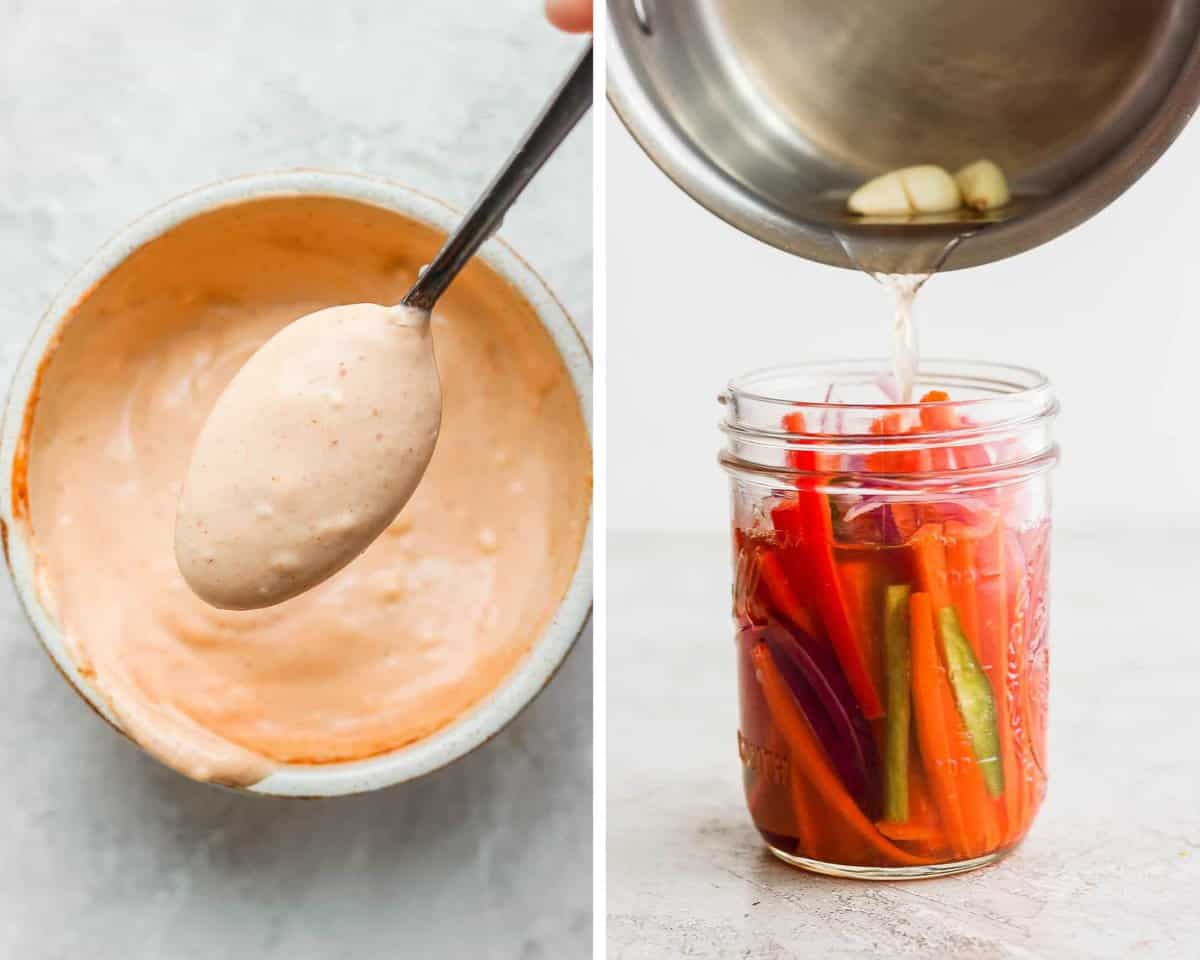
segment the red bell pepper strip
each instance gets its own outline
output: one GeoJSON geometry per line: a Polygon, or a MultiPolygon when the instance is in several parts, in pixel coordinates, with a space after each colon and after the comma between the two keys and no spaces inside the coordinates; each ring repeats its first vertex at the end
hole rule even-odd
{"type": "Polygon", "coordinates": [[[820,636],[809,610],[801,603],[791,586],[778,553],[772,550],[763,550],[758,557],[760,581],[765,589],[768,604],[773,611],[789,623],[815,638],[820,636]]]}
{"type": "MultiPolygon", "coordinates": [[[[809,472],[815,471],[817,467],[817,458],[814,452],[806,450],[790,450],[786,455],[786,460],[793,469],[809,472]]],[[[784,415],[782,422],[783,428],[787,433],[798,434],[804,434],[807,430],[804,414],[798,411],[794,411],[784,415]]]]}
{"type": "Polygon", "coordinates": [[[863,650],[858,644],[848,614],[832,551],[833,538],[831,517],[824,497],[813,489],[800,489],[793,500],[776,507],[771,513],[775,528],[784,548],[783,559],[790,567],[789,574],[800,582],[809,582],[821,618],[840,665],[865,717],[875,719],[884,716],[883,705],[867,666],[863,650]]]}

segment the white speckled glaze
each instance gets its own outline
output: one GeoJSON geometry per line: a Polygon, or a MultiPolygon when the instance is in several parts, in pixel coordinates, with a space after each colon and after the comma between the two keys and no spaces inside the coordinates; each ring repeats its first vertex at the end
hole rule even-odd
{"type": "MultiPolygon", "coordinates": [[[[33,585],[33,556],[27,522],[12,515],[12,480],[15,455],[38,368],[59,327],[79,300],[131,253],[181,223],[216,208],[265,197],[294,195],[327,196],[358,201],[396,212],[447,233],[458,221],[459,213],[431,197],[386,180],[318,171],[292,171],[246,176],[203,187],[164,204],[127,227],[95,254],[56,297],[33,334],[14,376],[0,430],[0,516],[7,530],[7,559],[16,590],[43,645],[73,688],[114,727],[121,728],[105,701],[80,674],[66,650],[61,633],[43,607],[33,585]]],[[[488,698],[444,730],[405,748],[365,760],[327,765],[281,765],[273,774],[246,789],[255,793],[283,796],[328,796],[364,792],[418,778],[464,756],[501,730],[545,685],[571,649],[591,613],[591,524],[590,519],[572,580],[555,616],[521,664],[488,698]]],[[[576,390],[587,427],[591,432],[591,360],[585,343],[561,305],[530,266],[503,242],[493,237],[477,255],[514,286],[531,305],[559,351],[576,390]]]]}

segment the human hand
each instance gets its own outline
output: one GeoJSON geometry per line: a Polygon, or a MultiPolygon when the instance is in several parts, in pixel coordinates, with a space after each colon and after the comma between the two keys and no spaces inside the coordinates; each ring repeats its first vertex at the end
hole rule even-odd
{"type": "Polygon", "coordinates": [[[575,33],[590,32],[593,27],[593,17],[592,0],[546,0],[545,7],[547,19],[556,27],[567,32],[575,33]]]}

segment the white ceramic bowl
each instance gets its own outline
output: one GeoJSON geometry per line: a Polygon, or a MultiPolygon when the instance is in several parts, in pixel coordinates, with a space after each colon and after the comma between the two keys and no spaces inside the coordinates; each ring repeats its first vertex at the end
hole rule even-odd
{"type": "MultiPolygon", "coordinates": [[[[93,256],[54,301],[36,329],[17,370],[10,390],[0,435],[0,510],[8,563],[18,595],[45,649],[74,689],[117,730],[122,728],[105,701],[78,671],[67,651],[60,631],[42,605],[34,585],[30,532],[25,517],[15,516],[13,481],[16,455],[38,370],[58,330],[78,302],[134,251],[190,218],[220,207],[275,196],[325,196],[354,200],[404,215],[446,233],[457,223],[461,214],[429,196],[385,180],[317,171],[296,171],[248,176],[204,187],[168,202],[130,225],[93,256]]],[[[553,619],[522,662],[497,690],[450,726],[421,741],[389,753],[359,761],[318,765],[284,765],[248,790],[256,793],[291,796],[331,796],[372,790],[417,778],[461,758],[501,730],[546,684],[572,648],[590,614],[592,590],[591,525],[590,518],[572,580],[553,619]]],[[[492,238],[477,255],[514,286],[531,305],[559,351],[575,387],[589,434],[591,430],[591,359],[583,339],[556,298],[530,266],[502,241],[492,238]]]]}

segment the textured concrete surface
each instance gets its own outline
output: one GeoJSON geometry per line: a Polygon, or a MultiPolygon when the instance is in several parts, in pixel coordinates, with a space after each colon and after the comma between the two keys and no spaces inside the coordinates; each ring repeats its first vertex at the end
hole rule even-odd
{"type": "Polygon", "coordinates": [[[1195,956],[1200,934],[1200,773],[1194,760],[1200,728],[1196,691],[1200,654],[1195,638],[1195,573],[1200,534],[1194,514],[1173,529],[1056,534],[1051,625],[1050,791],[1033,831],[1019,850],[992,868],[954,878],[878,885],[812,877],[767,856],[744,810],[735,741],[736,692],[729,606],[728,547],[723,537],[638,534],[609,535],[608,776],[609,955],[617,960],[656,960],[663,957],[728,958],[1017,958],[1174,958],[1195,956]]]}
{"type": "MultiPolygon", "coordinates": [[[[94,717],[62,682],[32,637],[5,579],[0,588],[0,668],[5,694],[0,744],[0,958],[394,957],[569,958],[588,956],[591,936],[591,642],[584,640],[546,692],[502,735],[460,764],[416,784],[358,798],[321,802],[255,800],[192,784],[143,756],[94,717]]],[[[559,36],[542,22],[538,0],[347,0],[258,0],[254,3],[0,0],[0,369],[6,381],[25,339],[54,293],[98,246],[128,221],[179,192],[222,177],[267,169],[313,166],[388,176],[468,205],[575,56],[582,41],[559,36]]],[[[502,232],[538,270],[590,334],[590,131],[585,123],[511,213],[502,232]]]]}

